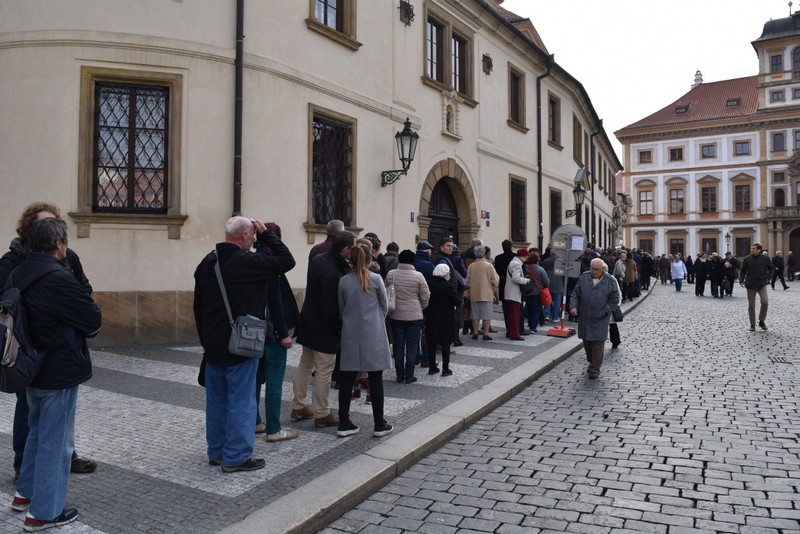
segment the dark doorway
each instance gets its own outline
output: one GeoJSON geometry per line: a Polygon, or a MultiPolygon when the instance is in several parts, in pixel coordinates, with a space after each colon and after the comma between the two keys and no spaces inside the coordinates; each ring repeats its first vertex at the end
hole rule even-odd
{"type": "Polygon", "coordinates": [[[431,220],[429,230],[429,242],[434,246],[434,250],[438,250],[438,246],[441,239],[445,237],[451,237],[457,245],[458,243],[458,214],[455,200],[452,192],[444,180],[440,180],[434,187],[431,196],[428,215],[431,220]]]}
{"type": "MultiPolygon", "coordinates": [[[[790,233],[789,238],[789,248],[793,253],[794,256],[797,256],[800,252],[800,228],[796,228],[790,233]]],[[[784,251],[784,258],[788,256],[788,251],[784,251]]]]}

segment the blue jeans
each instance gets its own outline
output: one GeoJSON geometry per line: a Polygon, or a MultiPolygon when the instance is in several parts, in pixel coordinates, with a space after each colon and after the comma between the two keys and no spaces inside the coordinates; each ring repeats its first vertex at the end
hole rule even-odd
{"type": "Polygon", "coordinates": [[[252,456],[254,445],[254,432],[253,423],[256,418],[257,405],[253,394],[259,358],[250,358],[240,364],[227,367],[219,367],[206,363],[206,432],[208,459],[220,461],[225,467],[232,467],[242,464],[252,456]]]}
{"type": "Polygon", "coordinates": [[[65,389],[47,390],[30,387],[26,389],[29,412],[29,431],[19,478],[16,489],[24,497],[31,499],[31,506],[29,512],[35,518],[49,521],[61,514],[64,508],[69,478],[71,459],[74,447],[74,426],[78,386],[65,389]]]}
{"type": "Polygon", "coordinates": [[[684,281],[680,278],[676,278],[675,281],[676,291],[681,291],[682,285],[682,281],[684,281]]]}
{"type": "MultiPolygon", "coordinates": [[[[16,393],[17,403],[16,401],[13,423],[12,443],[14,452],[14,460],[13,465],[15,473],[19,474],[23,459],[23,455],[29,431],[28,421],[29,413],[27,398],[27,393],[24,391],[16,393]]],[[[77,454],[73,449],[72,460],[78,459],[77,454]]]]}
{"type": "Polygon", "coordinates": [[[525,313],[528,320],[529,328],[533,333],[539,327],[539,318],[542,306],[539,295],[537,294],[529,297],[525,297],[525,313]]]}
{"type": "Polygon", "coordinates": [[[554,321],[559,318],[560,318],[562,293],[556,293],[551,291],[553,302],[549,307],[545,307],[545,315],[554,321]]]}
{"type": "Polygon", "coordinates": [[[429,356],[427,346],[426,344],[422,342],[423,336],[424,324],[424,320],[420,322],[419,333],[419,340],[418,345],[417,356],[420,360],[422,365],[429,365],[429,356]]]}
{"type": "Polygon", "coordinates": [[[406,378],[414,376],[414,371],[417,349],[420,341],[420,337],[422,320],[408,321],[402,321],[390,319],[394,339],[393,348],[393,353],[397,377],[404,377],[406,378]]]}
{"type": "MultiPolygon", "coordinates": [[[[282,397],[282,385],[285,375],[287,355],[287,349],[278,342],[266,344],[263,368],[263,376],[265,387],[265,425],[267,434],[276,434],[282,429],[280,422],[280,416],[282,397]]],[[[256,407],[260,399],[261,385],[260,380],[256,380],[256,407]]],[[[262,421],[257,407],[256,412],[256,424],[260,424],[262,421]]]]}

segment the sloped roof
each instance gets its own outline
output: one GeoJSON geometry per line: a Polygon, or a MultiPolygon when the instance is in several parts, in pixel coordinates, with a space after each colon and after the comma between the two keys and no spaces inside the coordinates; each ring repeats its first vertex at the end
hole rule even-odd
{"type": "Polygon", "coordinates": [[[791,36],[800,35],[800,13],[797,12],[789,17],[768,21],[763,28],[762,35],[757,39],[753,43],[791,36]]]}
{"type": "Polygon", "coordinates": [[[698,122],[742,118],[754,115],[758,110],[758,76],[747,77],[715,82],[701,83],[674,102],[649,116],[619,130],[618,133],[624,133],[639,129],[678,125],[684,125],[698,122]],[[738,105],[730,106],[728,102],[738,99],[738,105]],[[684,112],[677,112],[680,107],[684,112]]]}
{"type": "Polygon", "coordinates": [[[494,6],[494,7],[498,14],[509,23],[513,25],[535,43],[540,48],[546,53],[549,53],[541,37],[532,22],[529,18],[522,17],[498,5],[494,6]]]}

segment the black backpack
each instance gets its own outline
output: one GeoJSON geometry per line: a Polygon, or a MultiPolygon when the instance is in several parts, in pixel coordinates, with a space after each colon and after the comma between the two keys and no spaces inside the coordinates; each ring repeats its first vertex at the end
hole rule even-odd
{"type": "Polygon", "coordinates": [[[24,391],[36,377],[43,363],[43,356],[34,349],[29,334],[25,310],[22,303],[24,291],[33,283],[47,274],[62,269],[58,265],[48,264],[37,270],[30,272],[24,279],[17,283],[13,282],[14,272],[10,275],[5,287],[0,294],[0,391],[8,393],[16,393],[24,391]]]}

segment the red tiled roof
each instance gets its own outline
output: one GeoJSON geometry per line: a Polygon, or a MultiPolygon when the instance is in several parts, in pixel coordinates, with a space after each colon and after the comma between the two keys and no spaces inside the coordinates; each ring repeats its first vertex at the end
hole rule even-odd
{"type": "Polygon", "coordinates": [[[757,88],[758,76],[752,76],[716,82],[701,83],[674,102],[649,116],[621,129],[619,133],[645,128],[695,123],[705,121],[748,117],[754,115],[758,109],[758,93],[757,88]],[[728,101],[739,98],[739,104],[735,106],[728,106],[728,101]],[[686,113],[676,113],[676,109],[689,105],[686,113]]]}

